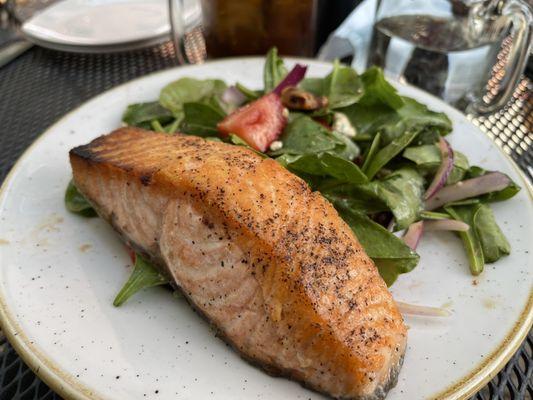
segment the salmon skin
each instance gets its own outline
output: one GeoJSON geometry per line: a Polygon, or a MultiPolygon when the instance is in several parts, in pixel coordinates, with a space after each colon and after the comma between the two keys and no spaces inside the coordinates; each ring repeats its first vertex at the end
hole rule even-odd
{"type": "Polygon", "coordinates": [[[283,375],[337,399],[382,399],[396,382],[406,345],[406,328],[395,303],[372,261],[365,253],[354,234],[332,206],[317,192],[311,191],[305,182],[271,159],[264,158],[246,148],[184,135],[167,135],[134,128],[122,128],[69,151],[75,185],[95,208],[100,216],[110,222],[128,244],[152,260],[186,296],[191,304],[217,328],[223,338],[246,359],[275,375],[283,375]]]}

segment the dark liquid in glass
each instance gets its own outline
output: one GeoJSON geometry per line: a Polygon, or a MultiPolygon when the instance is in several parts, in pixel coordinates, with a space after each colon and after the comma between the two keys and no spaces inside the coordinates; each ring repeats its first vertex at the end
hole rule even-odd
{"type": "Polygon", "coordinates": [[[206,41],[208,57],[221,57],[247,55],[263,55],[273,46],[277,47],[280,54],[302,56],[313,56],[316,24],[316,0],[201,0],[204,17],[204,30],[206,41]]]}

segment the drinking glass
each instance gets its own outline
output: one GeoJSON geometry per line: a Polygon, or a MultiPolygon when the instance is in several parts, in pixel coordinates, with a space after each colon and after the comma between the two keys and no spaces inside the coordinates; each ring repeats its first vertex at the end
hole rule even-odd
{"type": "Polygon", "coordinates": [[[172,33],[179,63],[199,63],[207,57],[211,58],[246,55],[264,55],[270,47],[276,46],[282,55],[313,56],[314,46],[317,0],[201,0],[201,25],[191,26],[185,23],[184,11],[191,6],[190,2],[195,0],[169,0],[169,5],[172,33]],[[203,44],[198,32],[203,32],[203,44]]]}
{"type": "Polygon", "coordinates": [[[504,106],[510,98],[526,66],[532,39],[532,12],[530,6],[522,0],[469,0],[380,0],[378,6],[368,64],[378,65],[385,69],[388,75],[417,86],[440,97],[457,108],[478,114],[490,113],[504,106]]]}

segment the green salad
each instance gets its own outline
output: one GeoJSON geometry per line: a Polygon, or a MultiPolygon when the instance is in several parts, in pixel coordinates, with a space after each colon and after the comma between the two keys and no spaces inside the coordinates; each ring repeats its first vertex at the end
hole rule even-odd
{"type": "MultiPolygon", "coordinates": [[[[289,72],[274,47],[267,55],[263,72],[264,84],[262,90],[250,89],[239,83],[232,85],[217,79],[182,78],[165,86],[156,101],[128,105],[122,118],[125,124],[170,134],[177,132],[249,147],[263,156],[272,158],[305,181],[333,204],[375,263],[387,284],[392,285],[399,275],[411,271],[420,262],[416,247],[424,232],[435,230],[454,230],[463,242],[473,276],[482,273],[485,263],[492,263],[510,253],[510,245],[498,225],[490,207],[491,202],[507,200],[521,190],[507,175],[471,165],[465,155],[452,149],[445,138],[452,130],[452,124],[444,113],[432,111],[414,99],[402,96],[387,82],[380,68],[372,67],[362,74],[335,61],[330,73],[323,77],[305,77],[306,66],[297,65],[289,72]],[[253,115],[260,115],[262,123],[250,122],[253,115]]],[[[132,276],[115,301],[118,306],[140,288],[167,283],[147,261],[137,255],[132,276]]],[[[74,186],[70,184],[65,197],[68,210],[86,216],[96,215],[74,186]]]]}

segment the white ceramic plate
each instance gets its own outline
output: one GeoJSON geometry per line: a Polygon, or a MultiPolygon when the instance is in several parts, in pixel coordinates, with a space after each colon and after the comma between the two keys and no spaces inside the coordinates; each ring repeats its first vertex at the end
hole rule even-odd
{"type": "MultiPolygon", "coordinates": [[[[25,22],[22,26],[22,31],[28,39],[41,46],[59,50],[82,52],[100,52],[126,50],[153,45],[169,39],[170,27],[167,0],[62,0],[48,7],[25,22]]],[[[198,1],[186,1],[184,20],[190,23],[198,21],[201,16],[201,12],[198,1]]]]}
{"type": "MultiPolygon", "coordinates": [[[[70,148],[84,143],[119,126],[122,113],[128,103],[154,100],[164,85],[182,76],[221,78],[231,83],[237,80],[250,87],[261,87],[263,59],[241,58],[167,70],[124,84],[97,97],[66,116],[49,129],[23,156],[4,183],[0,196],[0,315],[5,333],[29,365],[49,384],[66,398],[85,399],[320,399],[324,398],[284,378],[273,378],[247,363],[215,336],[206,323],[182,300],[174,298],[166,289],[158,288],[142,292],[120,309],[110,303],[130,272],[127,253],[110,227],[100,219],[84,219],[68,213],[63,206],[63,194],[71,175],[67,154],[70,148]]],[[[429,234],[423,238],[420,248],[421,262],[414,272],[401,276],[393,288],[394,298],[407,302],[448,308],[453,314],[447,319],[406,318],[410,328],[406,358],[397,387],[390,392],[388,399],[465,398],[493,376],[504,364],[529,330],[532,320],[532,261],[531,248],[533,209],[528,187],[508,158],[480,131],[461,114],[435,98],[416,89],[398,84],[400,92],[448,114],[454,125],[454,132],[449,138],[453,147],[467,154],[471,162],[507,173],[524,188],[510,201],[493,205],[496,216],[513,247],[513,254],[488,267],[476,280],[469,274],[467,261],[459,239],[448,233],[429,234]]],[[[324,76],[330,69],[330,65],[306,60],[310,65],[309,76],[324,76]]]]}

